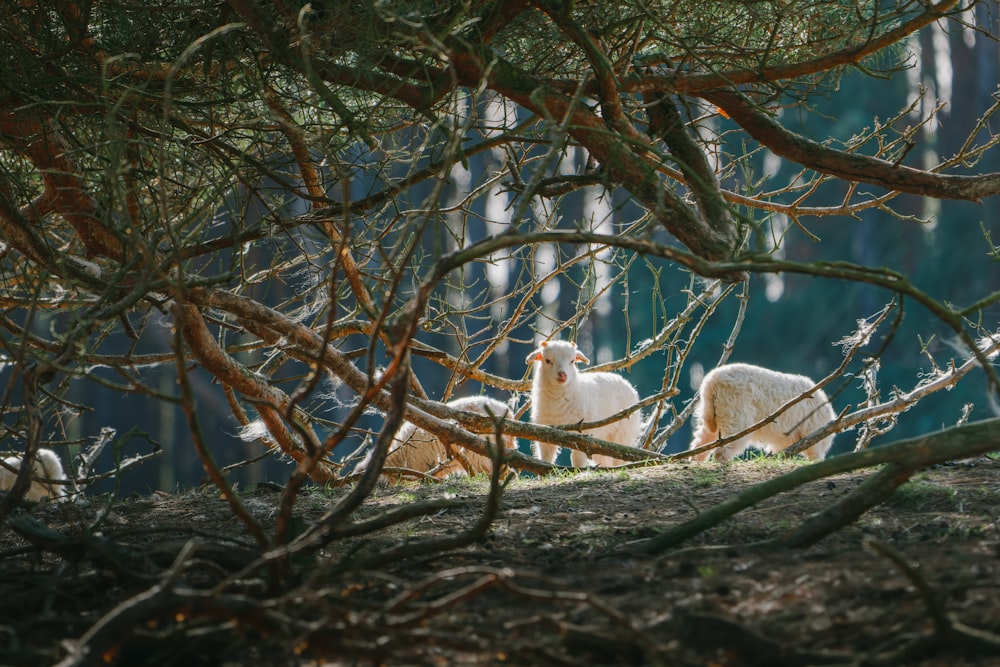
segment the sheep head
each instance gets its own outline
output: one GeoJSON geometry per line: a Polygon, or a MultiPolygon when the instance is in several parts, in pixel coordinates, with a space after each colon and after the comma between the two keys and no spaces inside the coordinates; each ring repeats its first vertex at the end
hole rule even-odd
{"type": "Polygon", "coordinates": [[[574,343],[565,341],[546,341],[541,343],[539,347],[529,355],[526,361],[528,363],[541,362],[536,372],[543,381],[559,384],[566,384],[576,377],[577,371],[576,363],[589,363],[589,359],[579,351],[574,343]]]}

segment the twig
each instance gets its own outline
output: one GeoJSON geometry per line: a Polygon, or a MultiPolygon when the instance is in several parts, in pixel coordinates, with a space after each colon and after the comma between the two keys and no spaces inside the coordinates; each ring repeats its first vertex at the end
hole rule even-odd
{"type": "MultiPolygon", "coordinates": [[[[716,449],[754,432],[777,419],[783,413],[798,403],[812,396],[844,373],[858,351],[869,342],[871,336],[892,310],[892,303],[877,313],[874,322],[870,323],[865,320],[860,320],[858,329],[854,336],[848,339],[851,343],[844,355],[843,363],[808,390],[784,404],[765,418],[737,433],[700,447],[675,454],[671,458],[683,459],[716,449]]],[[[792,455],[805,449],[829,434],[843,429],[842,420],[838,419],[825,427],[810,434],[784,450],[785,454],[792,455]]]]}
{"type": "Polygon", "coordinates": [[[400,349],[394,365],[386,373],[385,379],[391,379],[392,402],[384,423],[376,441],[374,453],[368,466],[351,492],[295,542],[301,543],[327,543],[332,539],[338,525],[345,521],[370,494],[374,489],[393,439],[403,421],[410,377],[409,352],[405,347],[400,349]]]}
{"type": "Polygon", "coordinates": [[[210,450],[205,444],[194,403],[193,392],[187,372],[181,329],[196,328],[204,328],[204,323],[195,306],[177,303],[175,307],[175,317],[182,325],[177,327],[175,342],[175,349],[178,377],[181,388],[181,398],[180,402],[188,422],[194,448],[213,483],[227,502],[235,516],[239,519],[262,548],[267,548],[270,542],[261,526],[247,509],[227,481],[215,462],[210,450]]]}
{"type": "MultiPolygon", "coordinates": [[[[505,480],[501,480],[504,468],[502,464],[505,454],[502,447],[491,445],[493,464],[490,480],[490,491],[487,497],[484,509],[475,525],[464,532],[453,536],[433,539],[398,546],[383,553],[374,555],[360,561],[347,564],[354,568],[371,569],[383,564],[463,547],[478,541],[484,537],[499,511],[503,491],[514,475],[508,475],[505,480]]],[[[497,443],[503,442],[503,421],[498,420],[495,434],[497,443]]]]}
{"type": "MultiPolygon", "coordinates": [[[[847,429],[859,423],[868,421],[891,414],[907,411],[926,396],[944,389],[950,389],[972,370],[981,366],[979,357],[971,357],[959,367],[950,364],[948,370],[938,374],[935,378],[921,383],[908,392],[897,394],[891,399],[876,405],[858,410],[841,417],[785,450],[789,454],[796,452],[827,435],[847,429]]],[[[1000,342],[994,342],[982,350],[976,349],[979,354],[991,354],[1000,346],[1000,342]]]]}
{"type": "MultiPolygon", "coordinates": [[[[729,358],[739,332],[742,328],[749,299],[749,281],[744,281],[740,294],[736,297],[739,305],[737,314],[717,365],[725,363],[729,358]]],[[[690,417],[696,406],[696,401],[689,401],[682,410],[662,432],[657,435],[651,449],[661,452],[669,443],[670,438],[690,417]]],[[[702,330],[723,300],[736,288],[735,283],[726,286],[723,292],[715,299],[705,306],[705,311],[700,318],[688,336],[689,341],[698,340],[702,330]]],[[[686,359],[692,347],[689,343],[680,353],[675,365],[676,371],[671,384],[676,387],[680,371],[684,368],[686,359]]],[[[717,288],[721,287],[721,281],[715,281],[711,287],[717,288]]],[[[698,297],[699,302],[707,294],[707,290],[698,297]]]]}
{"type": "Polygon", "coordinates": [[[23,371],[24,403],[27,420],[25,449],[19,469],[16,473],[14,484],[10,487],[0,500],[0,518],[6,517],[31,486],[37,451],[41,447],[42,431],[42,419],[39,404],[40,385],[44,382],[46,372],[51,372],[51,368],[48,364],[39,363],[31,365],[23,371]]]}
{"type": "Polygon", "coordinates": [[[135,628],[166,618],[187,619],[213,619],[229,623],[237,622],[262,632],[290,638],[307,628],[299,627],[289,618],[272,610],[275,604],[255,600],[242,596],[226,596],[185,589],[178,590],[158,584],[124,601],[106,614],[75,642],[66,642],[70,652],[54,667],[85,667],[116,664],[122,648],[135,628]]]}
{"type": "Polygon", "coordinates": [[[91,475],[95,462],[106,446],[116,436],[116,429],[106,426],[101,428],[99,435],[93,444],[80,452],[77,457],[77,464],[76,473],[73,477],[73,486],[78,488],[82,484],[82,480],[86,479],[91,475]]]}

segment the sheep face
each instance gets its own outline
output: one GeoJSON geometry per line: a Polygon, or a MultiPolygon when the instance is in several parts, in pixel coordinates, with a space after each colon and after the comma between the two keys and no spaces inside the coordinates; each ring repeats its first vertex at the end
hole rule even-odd
{"type": "Polygon", "coordinates": [[[530,364],[539,362],[535,372],[539,374],[538,378],[544,383],[554,386],[565,385],[575,381],[578,375],[577,363],[589,363],[589,359],[571,342],[561,341],[549,341],[540,343],[540,347],[529,355],[526,362],[530,364]]]}

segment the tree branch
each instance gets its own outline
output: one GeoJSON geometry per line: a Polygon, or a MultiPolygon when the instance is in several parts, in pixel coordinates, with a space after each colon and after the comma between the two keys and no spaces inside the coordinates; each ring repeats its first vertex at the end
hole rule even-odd
{"type": "Polygon", "coordinates": [[[926,11],[900,23],[891,29],[867,39],[862,44],[850,46],[805,61],[768,65],[755,69],[751,68],[731,69],[712,73],[684,72],[668,77],[670,84],[665,86],[663,77],[646,75],[633,77],[624,83],[625,90],[665,90],[698,95],[703,92],[739,85],[779,82],[804,77],[832,70],[838,67],[854,64],[899,42],[908,36],[944,17],[956,7],[958,0],[943,0],[935,5],[928,5],[926,11]]]}
{"type": "Polygon", "coordinates": [[[21,211],[23,216],[38,224],[46,214],[57,213],[69,222],[86,248],[88,256],[103,256],[123,260],[123,248],[118,238],[105,227],[98,208],[74,163],[70,160],[66,143],[54,125],[54,121],[34,111],[0,112],[0,139],[28,158],[38,170],[44,185],[44,192],[21,211]]]}
{"type": "Polygon", "coordinates": [[[816,171],[848,181],[872,184],[891,190],[943,199],[954,199],[978,201],[985,197],[1000,194],[1000,173],[967,176],[935,173],[902,165],[879,158],[838,150],[786,129],[745,94],[726,90],[716,90],[702,94],[704,98],[724,110],[728,116],[756,140],[777,155],[816,171]]]}
{"type": "Polygon", "coordinates": [[[482,82],[492,89],[544,118],[559,119],[565,122],[568,133],[599,161],[611,180],[629,190],[656,218],[659,222],[697,255],[714,260],[729,258],[735,251],[739,242],[735,229],[716,227],[715,222],[703,219],[676,193],[662,183],[650,158],[648,143],[610,131],[601,117],[544,82],[484,49],[476,49],[452,39],[448,44],[452,63],[462,85],[477,86],[482,82]]]}
{"type": "Polygon", "coordinates": [[[907,469],[916,470],[938,463],[977,456],[1000,450],[1000,417],[954,427],[935,433],[900,441],[857,453],[838,456],[806,466],[748,489],[685,522],[641,543],[639,551],[652,555],[668,550],[741,511],[775,495],[813,481],[834,475],[888,463],[907,469]]]}

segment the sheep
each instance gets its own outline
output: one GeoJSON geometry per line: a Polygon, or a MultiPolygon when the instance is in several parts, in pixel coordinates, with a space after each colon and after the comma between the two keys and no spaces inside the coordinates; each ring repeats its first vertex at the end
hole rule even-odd
{"type": "MultiPolygon", "coordinates": [[[[487,457],[459,446],[452,448],[446,447],[438,437],[409,422],[404,422],[394,438],[382,469],[394,468],[428,472],[435,478],[442,478],[454,474],[466,474],[465,462],[472,473],[492,473],[492,461],[487,457]]],[[[500,417],[509,412],[508,406],[497,400],[483,396],[461,397],[445,404],[453,409],[500,417]]],[[[504,435],[503,442],[505,449],[516,449],[514,437],[504,435]]],[[[382,473],[386,477],[398,478],[398,474],[390,471],[382,473]]],[[[488,441],[495,444],[495,437],[489,436],[488,441]]],[[[367,467],[367,460],[360,468],[367,467]]]]}
{"type": "MultiPolygon", "coordinates": [[[[50,449],[40,448],[36,453],[33,465],[33,480],[23,498],[37,502],[46,497],[54,501],[62,501],[68,497],[66,486],[54,482],[67,480],[58,455],[50,449]]],[[[16,481],[17,474],[0,465],[0,489],[11,489],[16,481]]],[[[0,458],[5,465],[16,470],[20,469],[22,455],[12,455],[0,458]]]]}
{"type": "MultiPolygon", "coordinates": [[[[576,363],[589,363],[589,359],[570,341],[545,341],[527,357],[526,363],[533,365],[531,422],[545,425],[562,425],[603,420],[637,404],[639,399],[636,389],[621,376],[606,372],[579,372],[576,363]]],[[[641,414],[637,409],[624,418],[583,432],[587,435],[621,445],[635,446],[641,436],[643,427],[641,414]]],[[[558,445],[535,441],[532,446],[535,456],[549,463],[554,462],[560,449],[558,445]]],[[[592,460],[596,465],[604,467],[618,465],[625,461],[606,455],[595,455],[592,460]]],[[[586,467],[588,460],[586,453],[574,449],[570,454],[573,467],[586,467]]]]}
{"type": "MultiPolygon", "coordinates": [[[[694,456],[699,460],[706,460],[713,452],[719,460],[732,460],[752,445],[769,453],[777,453],[835,419],[836,415],[825,393],[820,389],[813,390],[815,383],[806,376],[783,373],[744,363],[735,363],[717,367],[705,376],[699,391],[700,397],[696,415],[696,431],[689,450],[740,432],[772,415],[783,405],[812,390],[811,395],[804,397],[764,426],[722,447],[694,456]]],[[[803,452],[811,461],[825,458],[835,436],[829,435],[803,452]]]]}

